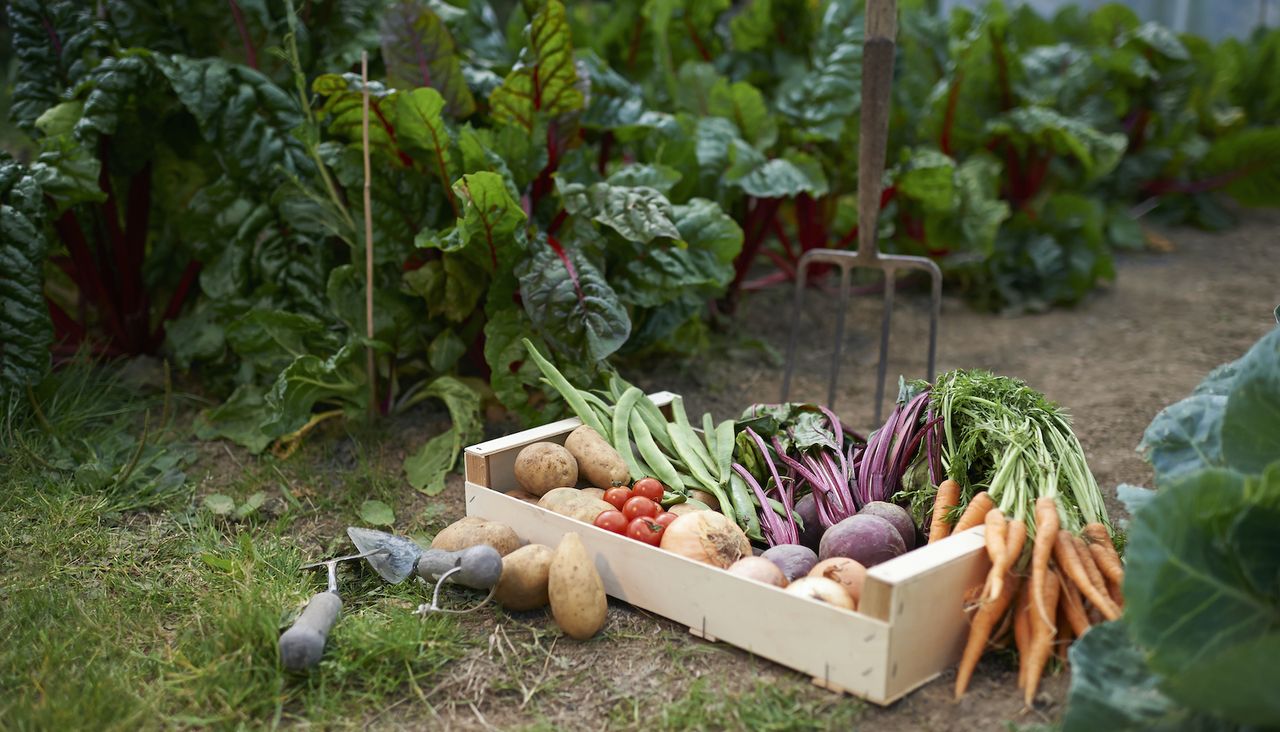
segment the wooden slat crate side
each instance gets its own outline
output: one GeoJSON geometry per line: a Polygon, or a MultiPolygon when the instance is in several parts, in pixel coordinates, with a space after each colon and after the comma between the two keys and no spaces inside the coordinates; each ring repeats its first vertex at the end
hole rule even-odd
{"type": "Polygon", "coordinates": [[[467,513],[512,525],[524,539],[554,547],[566,531],[576,531],[595,561],[608,595],[690,627],[699,635],[720,640],[809,675],[828,687],[841,689],[878,703],[887,703],[887,665],[890,629],[886,622],[790,595],[777,588],[732,576],[725,572],[636,542],[500,494],[470,482],[466,487],[467,513]]]}
{"type": "Polygon", "coordinates": [[[892,702],[921,686],[958,662],[967,636],[971,614],[964,608],[964,597],[969,588],[982,585],[990,566],[983,540],[983,528],[979,526],[933,544],[922,547],[869,570],[867,581],[889,588],[887,614],[878,616],[887,621],[891,629],[890,651],[887,672],[887,699],[892,702]]]}

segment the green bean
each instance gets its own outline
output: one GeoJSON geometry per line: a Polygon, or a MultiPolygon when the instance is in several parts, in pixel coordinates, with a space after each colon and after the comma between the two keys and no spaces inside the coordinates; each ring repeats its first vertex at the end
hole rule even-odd
{"type": "Polygon", "coordinates": [[[599,434],[603,436],[605,432],[603,424],[581,396],[578,390],[569,383],[562,373],[558,371],[554,365],[540,354],[529,339],[525,338],[523,342],[530,356],[538,367],[569,405],[582,422],[591,427],[599,434]]]}
{"type": "MultiPolygon", "coordinates": [[[[683,406],[683,399],[677,395],[671,402],[671,410],[678,430],[671,434],[674,443],[677,432],[681,439],[685,441],[687,450],[701,462],[709,476],[718,484],[723,482],[724,477],[711,455],[706,449],[702,440],[697,437],[690,424],[683,406]]],[[[688,462],[689,458],[680,455],[688,462]]],[[[677,453],[680,445],[676,443],[677,453]]]]}
{"type": "Polygon", "coordinates": [[[669,460],[658,447],[648,427],[640,415],[640,409],[632,411],[630,418],[630,428],[636,439],[636,445],[642,458],[647,461],[654,471],[656,477],[673,491],[681,493],[688,493],[683,481],[669,460]]]}
{"type": "Polygon", "coordinates": [[[601,412],[608,416],[608,419],[604,420],[607,423],[611,422],[614,407],[610,405],[599,396],[593,392],[580,390],[580,394],[586,403],[595,408],[597,412],[601,412]]]}
{"type": "Polygon", "coordinates": [[[761,530],[758,516],[749,491],[745,482],[735,471],[729,478],[729,495],[740,525],[749,537],[759,537],[761,530]]]}
{"type": "Polygon", "coordinates": [[[646,395],[638,403],[637,410],[656,442],[661,445],[667,456],[674,456],[676,452],[671,442],[666,429],[667,420],[655,403],[646,395]]]}
{"type": "Polygon", "coordinates": [[[631,447],[629,421],[634,412],[636,401],[644,394],[637,388],[632,387],[626,390],[616,404],[613,415],[611,436],[614,445],[626,464],[634,481],[648,476],[636,459],[631,447]]]}
{"type": "Polygon", "coordinates": [[[693,454],[690,446],[690,442],[697,442],[696,437],[691,434],[687,437],[678,423],[670,423],[666,426],[678,454],[689,470],[689,474],[706,490],[712,491],[718,488],[719,482],[708,473],[699,458],[693,454]],[[692,436],[693,440],[687,439],[692,436]]]}
{"type": "Polygon", "coordinates": [[[717,450],[715,455],[716,464],[722,479],[732,474],[731,465],[735,445],[734,422],[730,420],[724,420],[715,429],[716,436],[715,443],[717,450]]]}
{"type": "Polygon", "coordinates": [[[715,424],[712,417],[709,413],[704,413],[702,421],[703,431],[703,437],[706,443],[707,452],[711,455],[717,455],[715,424]]]}

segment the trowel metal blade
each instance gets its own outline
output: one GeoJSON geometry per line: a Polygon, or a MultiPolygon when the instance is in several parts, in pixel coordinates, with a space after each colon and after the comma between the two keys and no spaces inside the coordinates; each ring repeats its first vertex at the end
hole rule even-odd
{"type": "Polygon", "coordinates": [[[409,539],[380,531],[361,527],[348,527],[347,532],[349,537],[361,553],[378,552],[365,557],[369,564],[383,579],[392,584],[398,584],[404,580],[412,573],[423,550],[416,543],[409,539]]]}

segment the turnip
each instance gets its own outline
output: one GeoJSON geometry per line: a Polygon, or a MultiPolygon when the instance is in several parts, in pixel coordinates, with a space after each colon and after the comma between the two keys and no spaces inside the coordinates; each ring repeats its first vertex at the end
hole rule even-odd
{"type": "Polygon", "coordinates": [[[775,564],[787,578],[788,582],[807,575],[818,562],[818,556],[809,548],[796,544],[780,544],[765,551],[761,556],[775,564]]]}
{"type": "Polygon", "coordinates": [[[868,568],[905,553],[906,547],[897,529],[887,520],[878,516],[860,514],[846,518],[830,528],[824,533],[819,549],[819,558],[846,557],[857,561],[868,568]]]}
{"type": "Polygon", "coordinates": [[[867,504],[859,511],[859,515],[867,515],[878,516],[890,522],[900,534],[905,546],[908,551],[914,548],[916,544],[916,529],[909,513],[901,507],[894,504],[882,501],[874,501],[867,504]]]}

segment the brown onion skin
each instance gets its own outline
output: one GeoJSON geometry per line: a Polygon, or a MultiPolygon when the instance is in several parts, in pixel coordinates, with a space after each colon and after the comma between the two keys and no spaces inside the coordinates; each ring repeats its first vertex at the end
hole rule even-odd
{"type": "Polygon", "coordinates": [[[741,558],[751,555],[750,541],[738,526],[723,515],[713,511],[696,511],[679,516],[664,530],[660,543],[660,548],[690,559],[726,569],[741,558]]]}
{"type": "Polygon", "coordinates": [[[742,558],[729,567],[727,571],[733,574],[758,581],[778,587],[786,587],[787,579],[781,570],[769,560],[756,556],[742,558]]]}
{"type": "Polygon", "coordinates": [[[813,567],[808,576],[813,577],[820,577],[834,581],[842,586],[856,607],[860,602],[860,596],[866,575],[866,568],[855,560],[842,557],[834,557],[822,561],[813,567]]]}
{"type": "Polygon", "coordinates": [[[823,602],[852,611],[855,607],[844,587],[835,581],[820,577],[806,576],[791,583],[784,591],[811,599],[823,602]]]}

